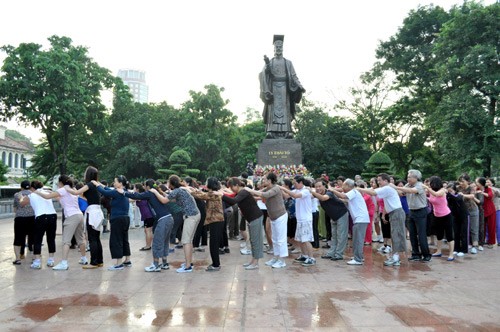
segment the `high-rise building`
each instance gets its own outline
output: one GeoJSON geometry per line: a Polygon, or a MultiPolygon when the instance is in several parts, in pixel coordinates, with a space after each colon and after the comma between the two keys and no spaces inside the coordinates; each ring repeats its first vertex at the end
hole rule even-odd
{"type": "Polygon", "coordinates": [[[134,102],[144,103],[148,103],[148,86],[145,79],[145,73],[144,71],[129,69],[119,69],[118,75],[129,88],[130,92],[133,96],[134,102]]]}

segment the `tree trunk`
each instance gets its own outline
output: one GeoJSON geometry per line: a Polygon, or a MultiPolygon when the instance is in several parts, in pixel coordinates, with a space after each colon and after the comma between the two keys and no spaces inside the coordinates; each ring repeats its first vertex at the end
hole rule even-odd
{"type": "Polygon", "coordinates": [[[66,174],[67,168],[67,159],[68,161],[67,154],[68,147],[69,141],[68,143],[69,135],[69,125],[67,124],[63,124],[62,127],[62,148],[61,155],[62,153],[60,164],[59,163],[60,174],[66,174]]]}

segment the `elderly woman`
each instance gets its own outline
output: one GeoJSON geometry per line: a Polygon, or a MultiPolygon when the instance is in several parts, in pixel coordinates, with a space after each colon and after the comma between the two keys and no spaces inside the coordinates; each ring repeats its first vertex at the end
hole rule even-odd
{"type": "Polygon", "coordinates": [[[33,209],[30,204],[23,206],[20,205],[20,199],[24,196],[31,194],[30,190],[30,183],[27,179],[21,182],[21,191],[20,191],[14,195],[14,208],[15,212],[14,225],[14,247],[15,259],[13,262],[14,265],[21,265],[21,259],[24,258],[24,252],[26,240],[26,236],[28,236],[28,243],[32,251],[33,242],[33,232],[35,219],[35,215],[33,209]]]}

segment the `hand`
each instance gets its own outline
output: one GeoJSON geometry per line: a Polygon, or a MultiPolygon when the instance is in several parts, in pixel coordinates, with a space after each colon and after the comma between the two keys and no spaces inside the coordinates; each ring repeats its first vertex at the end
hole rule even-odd
{"type": "Polygon", "coordinates": [[[269,102],[272,102],[273,100],[273,94],[269,92],[266,92],[265,95],[265,100],[269,102]]]}
{"type": "Polygon", "coordinates": [[[304,93],[306,92],[306,89],[302,87],[300,88],[303,94],[304,93]]]}

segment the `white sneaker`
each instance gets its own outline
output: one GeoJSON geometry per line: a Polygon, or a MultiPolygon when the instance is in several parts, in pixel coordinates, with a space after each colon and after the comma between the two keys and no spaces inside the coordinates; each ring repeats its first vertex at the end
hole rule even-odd
{"type": "Polygon", "coordinates": [[[271,247],[267,250],[267,254],[274,254],[274,251],[272,247],[271,247]]]}
{"type": "Polygon", "coordinates": [[[81,257],[79,261],[79,264],[84,265],[88,265],[88,261],[86,257],[81,257]]]}
{"type": "Polygon", "coordinates": [[[266,262],[265,265],[268,266],[272,266],[279,260],[276,258],[272,258],[272,259],[266,262]]]}
{"type": "Polygon", "coordinates": [[[41,264],[39,260],[35,260],[31,265],[30,268],[35,269],[41,269],[41,264]]]}
{"type": "Polygon", "coordinates": [[[380,247],[376,250],[380,252],[384,252],[384,251],[386,247],[384,245],[380,247]]]}
{"type": "Polygon", "coordinates": [[[240,253],[243,255],[251,255],[252,253],[252,251],[250,249],[244,248],[240,250],[240,253]]]}
{"type": "Polygon", "coordinates": [[[476,247],[472,247],[471,250],[471,254],[477,254],[477,248],[476,247]]]}
{"type": "Polygon", "coordinates": [[[245,248],[246,246],[246,242],[242,242],[244,243],[240,243],[240,248],[245,248]]]}
{"type": "Polygon", "coordinates": [[[145,271],[148,272],[161,272],[161,267],[160,265],[156,266],[153,262],[151,265],[145,268],[145,271]]]}
{"type": "Polygon", "coordinates": [[[46,264],[48,267],[54,267],[55,263],[54,260],[50,259],[49,258],[46,264]]]}
{"type": "Polygon", "coordinates": [[[458,253],[459,252],[455,251],[454,250],[453,255],[457,255],[458,253]]]}
{"type": "Polygon", "coordinates": [[[278,259],[272,266],[272,268],[282,268],[286,267],[286,263],[283,261],[278,259]]]}
{"type": "Polygon", "coordinates": [[[383,252],[387,254],[392,252],[392,250],[391,246],[386,246],[383,252]]]}
{"type": "Polygon", "coordinates": [[[464,253],[462,252],[458,252],[457,255],[459,257],[463,257],[464,255],[464,253]]]}
{"type": "Polygon", "coordinates": [[[355,259],[352,259],[346,263],[349,265],[363,265],[363,263],[361,262],[356,261],[355,259]]]}
{"type": "Polygon", "coordinates": [[[479,246],[478,249],[480,251],[484,251],[484,248],[481,246],[479,246]]]}
{"type": "Polygon", "coordinates": [[[60,262],[60,263],[53,267],[52,269],[55,270],[68,270],[68,268],[69,268],[67,263],[60,262]]]}

